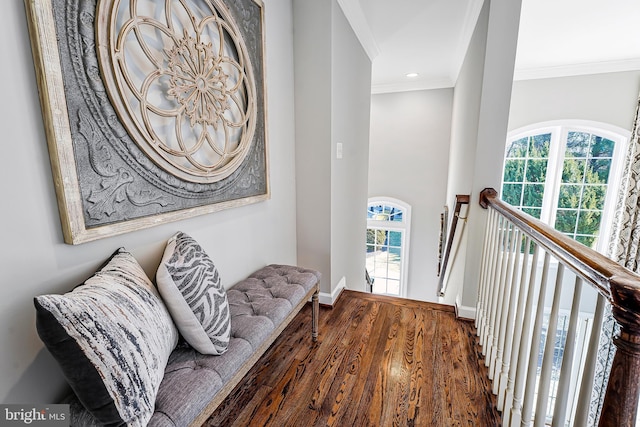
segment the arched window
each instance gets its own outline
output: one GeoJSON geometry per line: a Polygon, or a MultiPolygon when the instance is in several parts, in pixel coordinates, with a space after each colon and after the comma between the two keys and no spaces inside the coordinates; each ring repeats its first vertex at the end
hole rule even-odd
{"type": "Polygon", "coordinates": [[[406,276],[408,260],[410,217],[411,207],[398,199],[387,198],[370,198],[368,202],[367,216],[366,269],[373,282],[371,292],[381,294],[400,296],[406,296],[406,276]]]}
{"type": "Polygon", "coordinates": [[[629,131],[598,123],[581,121],[563,121],[542,123],[512,132],[508,136],[506,149],[501,196],[503,200],[550,225],[577,241],[602,252],[606,251],[615,201],[621,177],[622,160],[629,137],[629,131]]]}
{"type": "MultiPolygon", "coordinates": [[[[550,225],[559,231],[576,240],[603,253],[607,252],[616,202],[622,179],[623,162],[630,135],[629,131],[604,124],[584,121],[562,121],[536,124],[510,133],[507,139],[501,196],[503,200],[550,225]]],[[[550,307],[546,304],[542,326],[542,341],[547,334],[555,334],[556,338],[551,378],[558,378],[562,366],[570,312],[561,304],[556,331],[549,331],[550,307]]],[[[595,302],[595,293],[584,296],[580,303],[581,331],[575,348],[584,348],[582,343],[590,330],[595,302]]],[[[552,386],[547,421],[552,418],[556,387],[552,386]]],[[[571,379],[570,388],[576,391],[578,375],[571,379]]],[[[542,361],[544,349],[541,345],[538,356],[539,365],[542,361]]]]}

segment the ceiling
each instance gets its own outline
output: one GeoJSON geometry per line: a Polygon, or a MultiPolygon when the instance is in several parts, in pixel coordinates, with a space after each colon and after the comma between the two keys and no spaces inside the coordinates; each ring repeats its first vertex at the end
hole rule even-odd
{"type": "MultiPolygon", "coordinates": [[[[372,61],[372,93],[378,93],[448,87],[454,86],[484,0],[395,0],[391,8],[389,0],[337,0],[372,61]],[[408,78],[407,73],[418,73],[418,77],[408,78]]],[[[640,1],[636,0],[523,0],[516,60],[515,79],[528,79],[619,71],[640,70],[640,1]]]]}

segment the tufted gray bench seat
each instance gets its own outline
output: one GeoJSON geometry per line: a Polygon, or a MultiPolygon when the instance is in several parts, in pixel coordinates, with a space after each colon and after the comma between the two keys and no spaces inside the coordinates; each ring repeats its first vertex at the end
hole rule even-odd
{"type": "MultiPolygon", "coordinates": [[[[200,426],[228,395],[296,315],[308,300],[312,298],[312,339],[317,340],[318,310],[318,297],[320,274],[316,271],[293,266],[279,265],[269,265],[259,270],[227,290],[231,319],[231,338],[227,351],[219,356],[203,355],[186,344],[180,344],[171,354],[156,398],[155,411],[148,426],[200,426]]],[[[71,402],[72,425],[95,425],[93,418],[76,399],[71,402]]]]}

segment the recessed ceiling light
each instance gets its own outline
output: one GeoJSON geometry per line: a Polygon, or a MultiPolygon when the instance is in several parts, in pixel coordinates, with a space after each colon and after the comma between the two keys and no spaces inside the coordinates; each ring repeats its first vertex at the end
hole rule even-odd
{"type": "Polygon", "coordinates": [[[410,73],[406,74],[406,77],[409,78],[413,78],[418,77],[419,74],[414,72],[412,73],[410,73]]]}

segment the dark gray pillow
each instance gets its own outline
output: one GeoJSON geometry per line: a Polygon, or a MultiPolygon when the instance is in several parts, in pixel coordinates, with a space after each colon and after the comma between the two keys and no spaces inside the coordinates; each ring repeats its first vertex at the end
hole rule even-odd
{"type": "Polygon", "coordinates": [[[161,262],[156,274],[158,289],[171,313],[180,333],[191,346],[203,354],[220,355],[226,351],[230,338],[230,311],[225,288],[221,284],[219,273],[212,260],[195,240],[183,232],[177,232],[168,242],[161,262]]]}
{"type": "Polygon", "coordinates": [[[37,331],[43,342],[57,361],[75,393],[84,406],[104,425],[146,425],[153,413],[156,395],[170,354],[177,344],[178,333],[167,310],[153,285],[133,256],[121,247],[104,266],[83,284],[65,295],[43,295],[35,298],[37,331]]]}

